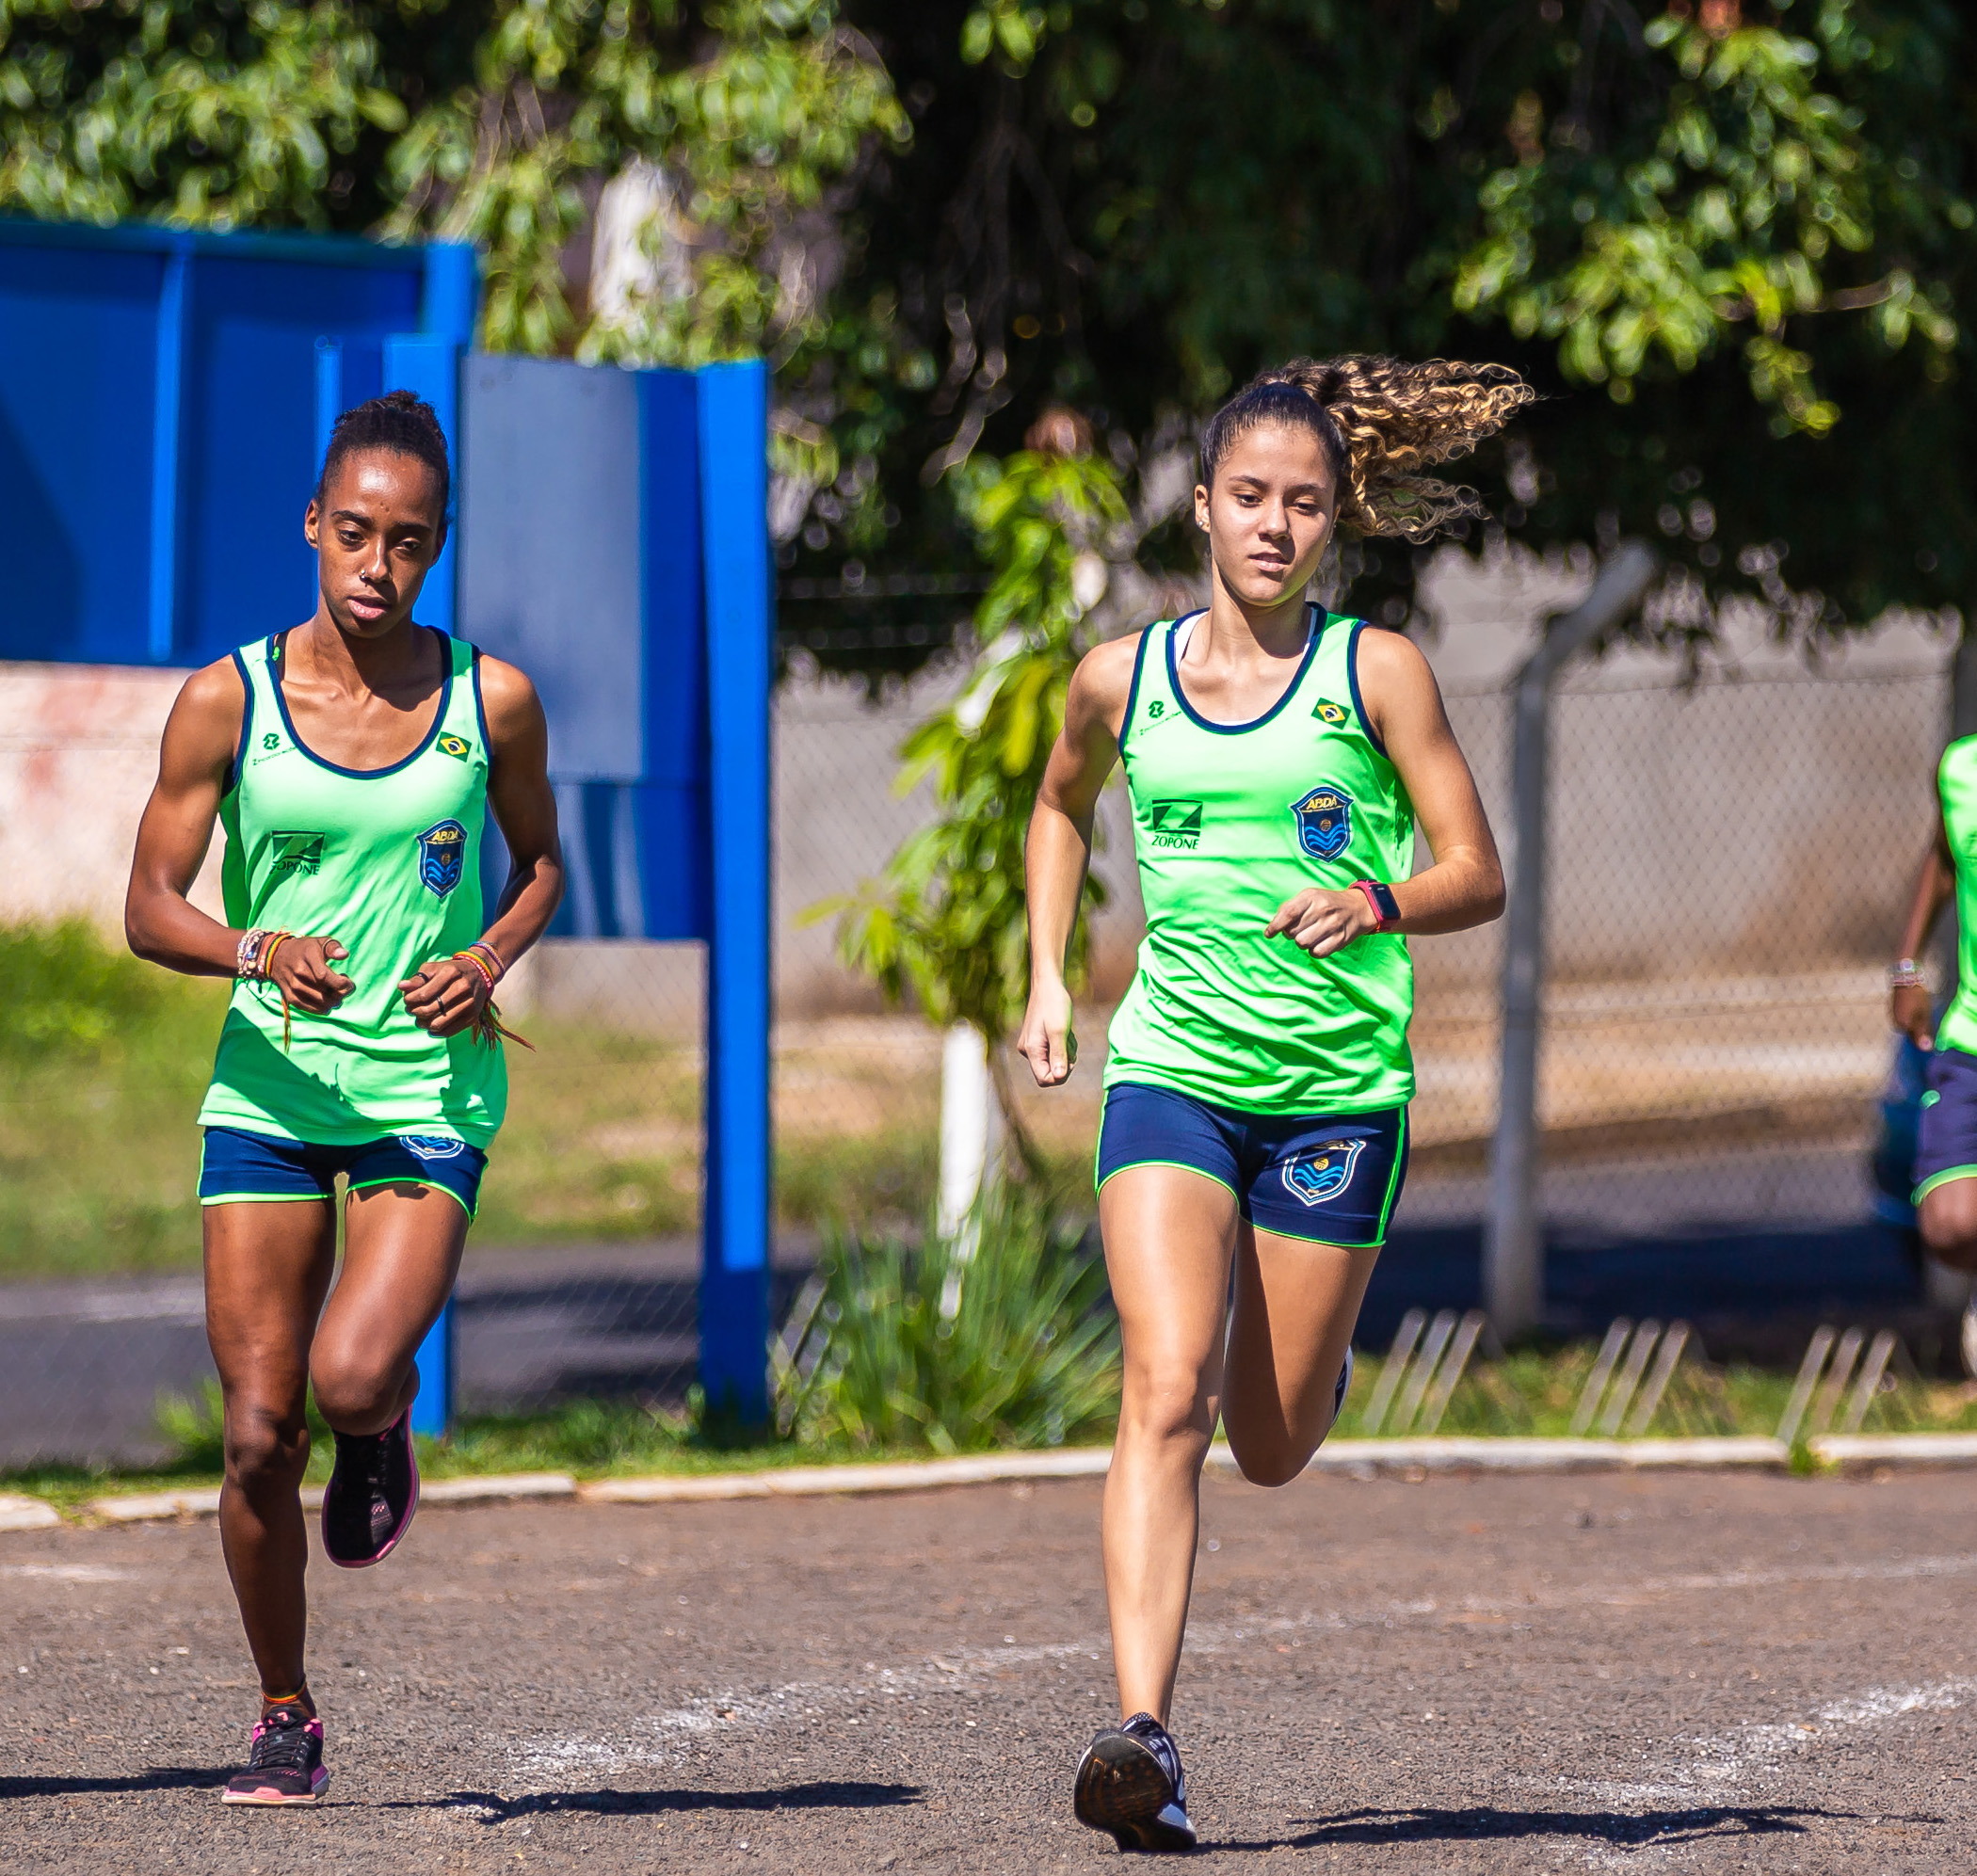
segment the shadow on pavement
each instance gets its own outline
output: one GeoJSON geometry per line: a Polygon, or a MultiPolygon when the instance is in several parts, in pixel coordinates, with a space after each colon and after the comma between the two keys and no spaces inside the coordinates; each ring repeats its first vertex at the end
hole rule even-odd
{"type": "Polygon", "coordinates": [[[1669,1845],[1697,1838],[1805,1834],[1804,1819],[1828,1821],[1851,1819],[1856,1814],[1805,1807],[1775,1806],[1700,1806],[1684,1810],[1631,1814],[1607,1812],[1522,1811],[1479,1806],[1457,1809],[1361,1810],[1312,1821],[1317,1827],[1295,1836],[1248,1842],[1214,1842],[1204,1846],[1214,1850],[1264,1852],[1342,1845],[1381,1846],[1422,1841],[1553,1837],[1587,1838],[1629,1846],[1669,1845]]]}
{"type": "Polygon", "coordinates": [[[490,1792],[458,1791],[426,1804],[392,1803],[378,1808],[440,1808],[478,1815],[480,1821],[492,1824],[550,1813],[586,1813],[604,1815],[638,1815],[691,1811],[772,1811],[781,1809],[839,1808],[860,1810],[918,1804],[924,1796],[921,1787],[839,1781],[818,1781],[783,1787],[737,1791],[670,1789],[623,1791],[611,1788],[532,1793],[511,1798],[490,1792]]]}
{"type": "Polygon", "coordinates": [[[153,1768],[127,1775],[100,1777],[0,1776],[0,1801],[39,1797],[129,1793],[180,1789],[218,1788],[231,1774],[229,1769],[207,1766],[197,1768],[153,1768]]]}

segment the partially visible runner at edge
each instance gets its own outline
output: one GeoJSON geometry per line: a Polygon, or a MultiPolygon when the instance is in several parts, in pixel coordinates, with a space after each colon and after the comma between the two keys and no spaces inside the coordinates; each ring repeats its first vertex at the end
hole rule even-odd
{"type": "Polygon", "coordinates": [[[1218,1419],[1246,1478],[1271,1486],[1295,1479],[1333,1424],[1351,1380],[1351,1334],[1406,1171],[1413,983],[1406,936],[1460,931],[1499,916],[1504,892],[1495,843],[1427,662],[1406,638],[1326,611],[1306,596],[1335,530],[1422,540],[1481,508],[1474,495],[1422,473],[1494,432],[1534,393],[1507,368],[1344,357],[1292,362],[1246,387],[1206,427],[1194,518],[1208,538],[1212,595],[1207,609],[1099,646],[1078,666],[1027,838],[1032,990],[1019,1045],[1040,1085],[1064,1083],[1076,1059],[1064,968],[1101,787],[1117,760],[1125,763],[1147,924],[1136,977],[1113,1020],[1097,1166],[1100,1223],[1125,1357],[1120,1422],[1103,1499],[1102,1546],[1121,1716],[1094,1738],[1075,1773],[1075,1815],[1128,1850],[1186,1850],[1195,1844],[1180,1754],[1168,1727],[1193,1579],[1200,1471],[1218,1419]],[[1434,863],[1410,878],[1417,819],[1434,863]]]}
{"type": "MultiPolygon", "coordinates": [[[[1891,1023],[1929,1054],[1913,1174],[1918,1229],[1927,1253],[1955,1271],[1977,1274],[1977,736],[1965,736],[1949,744],[1937,769],[1938,809],[1931,849],[1923,862],[1890,975],[1891,1023]],[[1935,1002],[1920,963],[1937,918],[1953,897],[1957,906],[1959,951],[1956,990],[1937,1026],[1935,1002]]],[[[1965,1371],[1977,1377],[1977,1296],[1965,1306],[1960,1340],[1965,1371]]]]}
{"type": "Polygon", "coordinates": [[[125,914],[131,949],[169,970],[236,980],[204,1106],[201,1176],[208,1333],[225,1403],[221,1543],[263,1692],[247,1767],[223,1790],[228,1804],[314,1804],[327,1782],[323,1735],[305,1671],[307,1538],[298,1491],[309,1454],[306,1388],[336,1435],[335,1465],[321,1514],[325,1553],[349,1568],[378,1563],[403,1537],[419,1496],[409,1414],[420,1382],[413,1356],[450,1294],[507,1088],[493,988],[547,926],[564,886],[542,708],[522,672],[412,618],[423,582],[445,541],[451,485],[445,439],[430,408],[399,391],[340,417],[302,526],[319,563],[319,603],[309,621],[256,640],[188,679],[165,727],[159,778],[141,822],[125,914]],[[493,922],[484,932],[479,848],[490,809],[513,864],[493,922]],[[217,820],[225,829],[222,925],[188,903],[217,820]],[[338,1173],[346,1177],[344,1266],[332,1297],[338,1173]]]}

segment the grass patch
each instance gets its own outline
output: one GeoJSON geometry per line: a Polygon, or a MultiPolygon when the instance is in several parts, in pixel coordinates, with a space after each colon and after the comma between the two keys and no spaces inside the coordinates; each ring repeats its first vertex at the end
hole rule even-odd
{"type": "Polygon", "coordinates": [[[223,984],[171,976],[110,950],[82,922],[0,928],[0,1277],[145,1270],[198,1263],[200,1242],[195,1118],[205,1087],[228,991],[223,984]]]}

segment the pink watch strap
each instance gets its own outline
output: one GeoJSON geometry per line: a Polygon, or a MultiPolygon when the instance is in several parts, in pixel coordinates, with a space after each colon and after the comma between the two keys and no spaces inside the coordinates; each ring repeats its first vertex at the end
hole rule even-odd
{"type": "Polygon", "coordinates": [[[1374,914],[1376,931],[1384,927],[1385,920],[1377,898],[1369,883],[1365,881],[1355,882],[1356,889],[1364,894],[1374,914]]]}

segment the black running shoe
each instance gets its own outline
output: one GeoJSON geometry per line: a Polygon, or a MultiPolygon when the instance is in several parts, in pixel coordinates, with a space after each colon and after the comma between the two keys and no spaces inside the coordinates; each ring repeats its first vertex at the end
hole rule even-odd
{"type": "Polygon", "coordinates": [[[403,1537],[418,1503],[419,1481],[408,1410],[390,1428],[376,1435],[335,1435],[336,1459],[323,1502],[321,1526],[324,1547],[331,1562],[345,1567],[363,1567],[381,1562],[403,1537]]]}
{"type": "Polygon", "coordinates": [[[282,1704],[269,1709],[255,1726],[247,1769],[230,1778],[221,1798],[227,1804],[270,1806],[316,1804],[330,1777],[323,1764],[323,1724],[297,1704],[282,1704]]]}
{"type": "Polygon", "coordinates": [[[1112,1834],[1122,1851],[1181,1852],[1195,1849],[1197,1836],[1185,1810],[1184,1774],[1176,1744],[1161,1724],[1141,1712],[1118,1726],[1101,1729],[1087,1749],[1077,1770],[1074,1814],[1087,1826],[1112,1834]]]}

